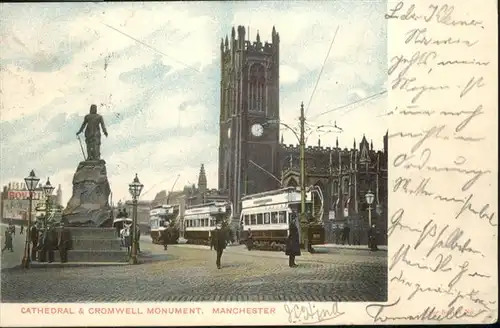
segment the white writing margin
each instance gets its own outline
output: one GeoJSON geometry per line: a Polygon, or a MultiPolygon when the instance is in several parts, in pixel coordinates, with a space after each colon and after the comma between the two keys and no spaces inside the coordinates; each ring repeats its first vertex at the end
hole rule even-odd
{"type": "Polygon", "coordinates": [[[387,324],[448,323],[483,323],[496,321],[498,305],[497,262],[497,121],[498,117],[497,90],[497,32],[496,1],[482,1],[480,5],[466,1],[389,2],[387,11],[389,68],[388,73],[389,106],[387,115],[389,123],[389,299],[387,303],[367,306],[366,312],[374,322],[387,324]]]}

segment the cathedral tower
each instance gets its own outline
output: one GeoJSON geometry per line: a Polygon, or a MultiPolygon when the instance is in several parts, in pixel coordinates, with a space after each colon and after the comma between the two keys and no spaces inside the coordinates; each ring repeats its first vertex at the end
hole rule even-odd
{"type": "Polygon", "coordinates": [[[256,33],[256,41],[252,42],[245,39],[246,31],[243,26],[238,26],[237,31],[233,27],[230,39],[226,38],[221,40],[220,48],[221,52],[221,86],[219,165],[219,189],[227,191],[233,204],[236,216],[239,212],[239,200],[245,195],[274,189],[278,186],[276,181],[269,173],[275,176],[279,175],[278,151],[279,147],[279,125],[275,123],[279,120],[279,35],[273,26],[271,37],[272,43],[262,43],[259,32],[256,33]]]}

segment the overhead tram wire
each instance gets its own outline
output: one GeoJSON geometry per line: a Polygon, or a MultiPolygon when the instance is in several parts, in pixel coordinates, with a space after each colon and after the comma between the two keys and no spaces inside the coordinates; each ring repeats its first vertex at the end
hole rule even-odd
{"type": "Polygon", "coordinates": [[[125,36],[146,47],[162,55],[171,59],[180,64],[181,64],[187,68],[188,68],[199,73],[201,73],[201,71],[186,64],[159,50],[155,48],[136,38],[135,38],[128,34],[119,30],[114,27],[107,24],[101,22],[101,24],[125,36]]]}
{"type": "Polygon", "coordinates": [[[308,111],[313,98],[323,72],[325,65],[328,59],[334,42],[336,38],[336,36],[340,26],[338,26],[335,32],[333,37],[328,51],[324,61],[321,68],[319,75],[312,93],[308,104],[306,108],[305,114],[307,114],[308,111]]]}
{"type": "MultiPolygon", "coordinates": [[[[373,99],[374,99],[387,93],[387,90],[386,90],[373,94],[367,97],[360,99],[357,100],[345,105],[340,106],[335,108],[318,114],[310,118],[310,119],[314,119],[324,115],[338,110],[343,109],[356,104],[373,99]]],[[[349,111],[352,110],[351,108],[349,111]]]]}
{"type": "MultiPolygon", "coordinates": [[[[161,51],[130,35],[106,23],[102,22],[99,23],[123,35],[144,46],[166,57],[171,59],[180,64],[190,69],[199,73],[201,73],[201,71],[193,67],[192,67],[185,63],[161,51]]],[[[90,2],[91,4],[97,8],[102,9],[101,2],[98,3],[94,2],[90,2]]]]}

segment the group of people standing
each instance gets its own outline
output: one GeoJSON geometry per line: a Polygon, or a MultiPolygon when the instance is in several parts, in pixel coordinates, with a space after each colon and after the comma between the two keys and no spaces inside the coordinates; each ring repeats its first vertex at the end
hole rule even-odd
{"type": "MultiPolygon", "coordinates": [[[[133,235],[132,224],[124,224],[122,230],[121,228],[120,233],[121,245],[127,249],[128,254],[132,253],[131,252],[132,242],[133,235]]],[[[140,252],[140,233],[141,233],[140,229],[138,225],[136,225],[136,231],[135,238],[134,242],[136,243],[137,251],[140,252]]]]}
{"type": "Polygon", "coordinates": [[[37,221],[31,228],[30,232],[31,252],[30,256],[32,261],[45,262],[53,263],[55,256],[55,251],[59,250],[60,260],[63,263],[68,262],[68,252],[72,247],[72,240],[70,230],[66,229],[63,222],[59,222],[59,229],[57,229],[56,224],[52,223],[53,222],[43,224],[37,221]]]}
{"type": "MultiPolygon", "coordinates": [[[[2,249],[2,253],[6,250],[11,250],[9,251],[13,252],[13,238],[15,234],[16,230],[15,226],[10,222],[8,227],[6,228],[4,233],[5,235],[4,246],[2,249]]],[[[21,233],[22,235],[22,230],[21,233]]]]}

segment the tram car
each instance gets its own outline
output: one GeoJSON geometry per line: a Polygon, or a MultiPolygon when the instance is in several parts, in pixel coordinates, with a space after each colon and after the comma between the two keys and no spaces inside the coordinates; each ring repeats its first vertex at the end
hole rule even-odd
{"type": "Polygon", "coordinates": [[[188,244],[209,245],[212,232],[216,227],[216,223],[219,223],[226,227],[229,227],[233,209],[231,203],[227,202],[213,202],[192,206],[187,208],[184,214],[184,221],[185,229],[184,237],[187,241],[188,244]]]}
{"type": "Polygon", "coordinates": [[[254,249],[281,251],[285,249],[289,231],[289,224],[292,219],[299,228],[301,247],[304,247],[307,240],[307,245],[324,244],[324,228],[322,223],[323,209],[323,196],[320,188],[316,186],[307,187],[306,194],[306,212],[309,222],[307,230],[301,228],[300,222],[301,200],[301,195],[300,188],[295,187],[291,187],[255,194],[246,196],[242,198],[242,209],[240,218],[241,234],[240,238],[242,242],[246,242],[249,230],[251,230],[253,239],[253,245],[254,249]],[[295,211],[296,215],[292,216],[295,211]]]}
{"type": "Polygon", "coordinates": [[[179,230],[177,226],[179,221],[180,213],[180,209],[179,205],[159,205],[152,208],[149,214],[150,234],[153,244],[163,244],[162,237],[164,233],[168,233],[169,238],[166,244],[176,244],[179,236],[179,230]]]}

